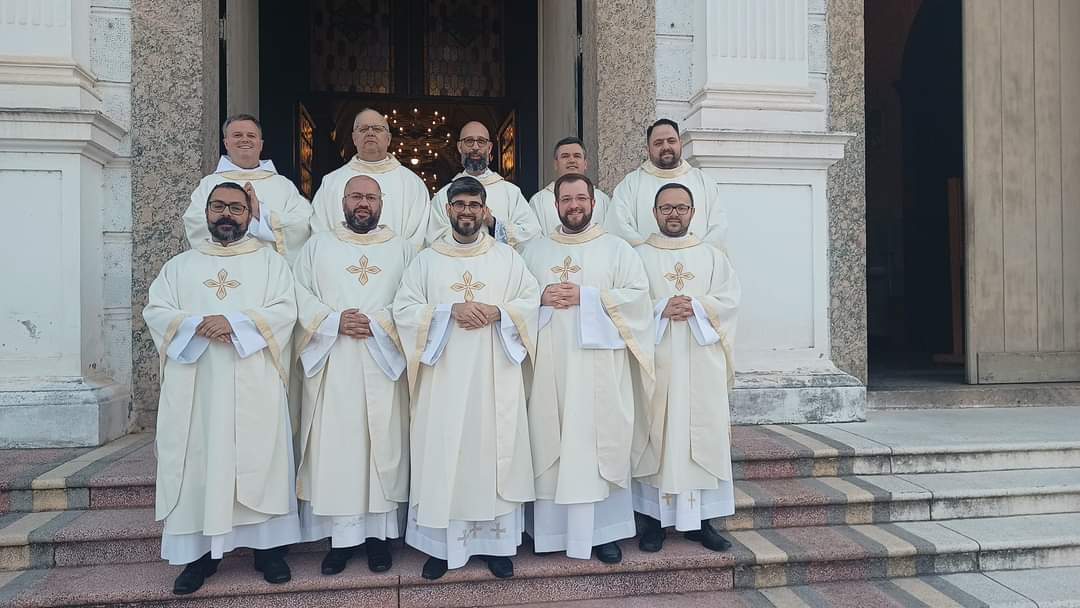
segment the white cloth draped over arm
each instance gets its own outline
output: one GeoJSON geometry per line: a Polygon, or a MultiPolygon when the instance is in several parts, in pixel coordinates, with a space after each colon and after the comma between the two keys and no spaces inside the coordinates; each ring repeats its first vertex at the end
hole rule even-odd
{"type": "Polygon", "coordinates": [[[579,320],[580,342],[582,349],[621,349],[626,347],[626,343],[622,338],[619,331],[606,311],[601,300],[599,290],[593,287],[581,286],[580,291],[579,320]]]}
{"type": "Polygon", "coordinates": [[[261,241],[275,243],[276,239],[272,228],[271,217],[273,212],[263,208],[260,213],[259,220],[252,220],[249,224],[247,234],[261,241]]]}
{"type": "Polygon", "coordinates": [[[193,315],[184,319],[178,328],[166,351],[168,357],[178,363],[187,364],[196,362],[206,350],[210,340],[203,336],[198,336],[194,333],[204,317],[200,315],[193,315]]]}
{"type": "Polygon", "coordinates": [[[314,332],[300,354],[300,359],[304,370],[305,376],[309,378],[315,375],[325,366],[332,348],[337,341],[340,323],[340,312],[331,312],[314,332]]]}
{"type": "Polygon", "coordinates": [[[720,340],[720,336],[711,325],[706,312],[700,302],[697,298],[692,298],[691,302],[694,313],[694,315],[687,320],[696,342],[701,346],[707,346],[715,343],[720,340]]]}
{"type": "Polygon", "coordinates": [[[429,366],[433,366],[441,356],[447,341],[450,332],[451,304],[441,304],[436,307],[431,320],[427,336],[427,342],[425,348],[420,357],[420,362],[429,366]]]}
{"type": "Polygon", "coordinates": [[[372,319],[370,323],[372,338],[365,340],[368,351],[386,377],[393,381],[398,380],[406,367],[406,359],[392,339],[386,332],[379,323],[372,319]]]}
{"type": "Polygon", "coordinates": [[[509,359],[515,363],[519,364],[524,361],[527,354],[527,350],[513,321],[506,309],[500,308],[501,315],[498,328],[500,339],[504,352],[509,359]]]}
{"type": "Polygon", "coordinates": [[[506,228],[504,223],[496,219],[495,223],[494,232],[494,238],[499,242],[503,243],[507,243],[507,235],[506,228]]]}
{"type": "Polygon", "coordinates": [[[225,315],[232,328],[231,341],[238,355],[242,359],[246,358],[265,348],[268,344],[251,319],[245,314],[238,312],[230,312],[225,315]]]}
{"type": "Polygon", "coordinates": [[[655,343],[659,345],[668,326],[670,319],[662,317],[662,314],[670,298],[660,298],[654,308],[654,321],[656,325],[656,332],[655,343]]]}
{"type": "Polygon", "coordinates": [[[539,312],[538,329],[543,329],[551,322],[553,315],[554,307],[545,305],[540,307],[539,312]]]}

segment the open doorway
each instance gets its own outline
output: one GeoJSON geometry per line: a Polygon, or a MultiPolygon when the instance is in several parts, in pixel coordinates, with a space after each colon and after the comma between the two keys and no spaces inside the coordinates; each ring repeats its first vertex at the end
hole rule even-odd
{"type": "MultiPolygon", "coordinates": [[[[273,159],[280,173],[294,180],[306,196],[314,195],[324,175],[344,164],[355,152],[351,140],[352,118],[367,105],[388,114],[393,134],[390,151],[423,178],[433,193],[462,169],[455,147],[458,129],[466,122],[477,119],[488,126],[494,143],[492,168],[517,184],[527,195],[536,191],[540,178],[538,51],[539,1],[465,0],[222,0],[227,15],[258,23],[257,42],[225,40],[227,56],[244,56],[258,73],[257,96],[247,105],[257,105],[265,136],[264,156],[273,159]]],[[[222,97],[237,98],[227,87],[240,77],[232,76],[223,84],[222,97]]]]}
{"type": "Polygon", "coordinates": [[[964,151],[961,0],[865,0],[866,66],[869,373],[870,388],[887,388],[891,386],[963,382],[964,340],[964,306],[963,181],[964,151]]]}

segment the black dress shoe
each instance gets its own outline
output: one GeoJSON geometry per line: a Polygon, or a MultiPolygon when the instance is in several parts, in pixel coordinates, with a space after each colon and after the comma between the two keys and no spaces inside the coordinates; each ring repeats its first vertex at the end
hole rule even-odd
{"type": "Polygon", "coordinates": [[[372,538],[368,538],[365,544],[369,569],[373,572],[383,572],[389,570],[392,565],[392,558],[390,552],[389,541],[372,538]]]}
{"type": "Polygon", "coordinates": [[[664,541],[666,537],[666,532],[662,529],[658,527],[656,528],[649,528],[644,531],[639,541],[639,547],[642,551],[649,552],[658,552],[662,549],[664,541]]]}
{"type": "Polygon", "coordinates": [[[600,562],[612,564],[622,562],[622,553],[620,548],[616,542],[610,542],[593,547],[597,558],[600,562]]]}
{"type": "Polygon", "coordinates": [[[446,560],[430,557],[425,563],[422,570],[422,578],[429,580],[436,580],[442,577],[447,572],[448,564],[446,560]]]}
{"type": "Polygon", "coordinates": [[[184,569],[179,576],[175,579],[173,591],[174,595],[185,595],[193,593],[199,589],[204,584],[205,580],[216,572],[221,559],[210,559],[210,552],[202,556],[197,560],[186,565],[184,569]]]}
{"type": "Polygon", "coordinates": [[[283,553],[280,549],[257,550],[257,548],[254,552],[254,567],[256,571],[262,572],[266,581],[272,584],[279,584],[287,582],[291,580],[291,571],[284,558],[283,553]]]}
{"type": "Polygon", "coordinates": [[[712,551],[721,552],[729,550],[732,546],[730,542],[722,536],[707,522],[703,522],[701,533],[701,544],[712,551]]]}
{"type": "Polygon", "coordinates": [[[514,573],[513,563],[510,557],[485,557],[484,559],[487,563],[489,569],[495,577],[502,579],[513,577],[514,573]]]}
{"type": "Polygon", "coordinates": [[[323,559],[321,565],[321,573],[324,575],[334,575],[338,574],[344,570],[348,561],[354,554],[356,547],[346,547],[342,548],[332,548],[323,559]]]}

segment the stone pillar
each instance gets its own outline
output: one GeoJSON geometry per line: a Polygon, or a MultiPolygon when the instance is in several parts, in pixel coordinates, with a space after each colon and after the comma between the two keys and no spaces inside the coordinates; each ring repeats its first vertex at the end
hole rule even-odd
{"type": "Polygon", "coordinates": [[[218,0],[132,0],[133,27],[133,103],[132,110],[133,152],[132,180],[133,220],[138,229],[133,238],[131,297],[133,302],[132,321],[133,384],[135,423],[138,428],[154,428],[158,393],[158,355],[142,317],[149,286],[166,260],[187,248],[181,219],[192,191],[216,161],[221,139],[219,113],[218,0]]]}
{"type": "Polygon", "coordinates": [[[850,134],[828,131],[824,3],[819,0],[693,0],[693,88],[683,126],[684,157],[718,182],[730,222],[728,250],[743,285],[743,297],[735,356],[737,378],[732,420],[749,423],[840,421],[862,419],[865,406],[865,386],[858,379],[838,369],[832,359],[830,316],[830,207],[827,187],[829,167],[843,156],[850,134]]]}
{"type": "Polygon", "coordinates": [[[125,130],[103,112],[103,92],[91,67],[91,4],[82,0],[0,0],[0,157],[0,189],[5,199],[5,219],[0,236],[0,256],[5,262],[0,271],[4,292],[0,309],[0,447],[96,446],[125,432],[130,395],[129,385],[116,383],[109,367],[104,329],[106,303],[103,255],[106,251],[104,231],[105,172],[119,154],[125,130]]]}

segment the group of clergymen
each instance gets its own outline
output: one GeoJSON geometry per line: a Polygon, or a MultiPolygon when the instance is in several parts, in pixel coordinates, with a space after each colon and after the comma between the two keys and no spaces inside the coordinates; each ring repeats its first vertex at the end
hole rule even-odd
{"type": "Polygon", "coordinates": [[[512,558],[527,533],[537,553],[564,552],[573,558],[620,562],[618,540],[633,537],[641,523],[640,549],[659,552],[669,525],[715,551],[731,546],[707,521],[734,513],[728,405],[739,284],[723,249],[726,222],[715,183],[682,160],[678,125],[663,118],[647,129],[648,160],[621,181],[610,200],[585,177],[587,161],[580,139],[564,138],[553,150],[558,178],[526,202],[518,188],[488,169],[492,148],[489,130],[475,121],[462,127],[457,146],[465,170],[430,200],[424,182],[387,152],[392,136],[384,115],[368,108],[354,120],[355,158],[325,177],[311,204],[261,153],[262,129],[253,115],[232,116],[222,126],[227,154],[194,191],[183,222],[191,249],[167,261],[150,288],[144,317],[159,351],[161,388],[157,427],[156,518],[163,521],[162,558],[186,566],[173,585],[175,594],[194,593],[216,570],[223,554],[237,547],[255,548],[254,566],[272,584],[290,580],[284,546],[330,537],[332,548],[322,561],[322,574],[338,574],[362,544],[372,572],[391,568],[390,539],[398,538],[430,556],[421,574],[434,580],[478,555],[499,578],[513,576],[512,558]]]}

